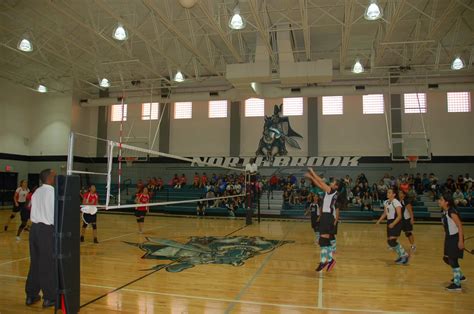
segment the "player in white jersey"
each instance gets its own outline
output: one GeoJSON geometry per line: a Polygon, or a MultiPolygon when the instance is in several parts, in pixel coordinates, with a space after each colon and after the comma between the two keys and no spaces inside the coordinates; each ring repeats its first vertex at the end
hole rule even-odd
{"type": "Polygon", "coordinates": [[[442,220],[445,232],[444,252],[443,261],[451,267],[453,271],[453,275],[452,284],[445,288],[449,291],[461,291],[461,282],[466,280],[465,276],[462,274],[458,260],[463,258],[464,242],[464,237],[461,219],[455,208],[452,192],[448,190],[442,194],[438,202],[443,211],[442,220]]]}
{"type": "Polygon", "coordinates": [[[413,253],[416,249],[416,247],[413,233],[414,217],[413,206],[411,201],[407,197],[406,193],[401,189],[398,194],[400,202],[402,206],[402,216],[403,214],[402,223],[402,230],[405,234],[409,241],[411,246],[411,250],[413,253]]]}
{"type": "Polygon", "coordinates": [[[397,242],[399,235],[400,237],[402,226],[402,206],[400,202],[396,198],[397,193],[393,188],[389,188],[387,192],[388,199],[384,201],[384,212],[376,223],[378,224],[387,217],[387,242],[390,248],[394,250],[398,254],[398,259],[395,261],[397,264],[406,265],[408,264],[409,256],[406,252],[402,245],[397,242]]]}
{"type": "Polygon", "coordinates": [[[319,243],[321,248],[320,257],[320,262],[315,271],[321,272],[327,265],[327,271],[331,271],[335,265],[335,261],[333,257],[333,250],[331,244],[331,239],[334,239],[335,229],[337,222],[335,218],[336,204],[338,197],[338,190],[342,183],[334,179],[329,185],[325,183],[323,179],[316,174],[310,167],[308,172],[305,176],[309,178],[315,185],[325,192],[322,203],[319,227],[320,236],[319,243]]]}

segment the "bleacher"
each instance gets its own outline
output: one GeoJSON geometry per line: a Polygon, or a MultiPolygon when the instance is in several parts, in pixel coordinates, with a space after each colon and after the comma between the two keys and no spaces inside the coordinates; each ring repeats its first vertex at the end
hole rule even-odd
{"type": "MultiPolygon", "coordinates": [[[[162,190],[155,193],[150,202],[154,203],[157,202],[180,201],[198,199],[205,194],[205,189],[195,189],[190,186],[186,186],[180,189],[175,189],[169,186],[165,186],[162,190]]],[[[428,196],[421,195],[417,197],[413,204],[415,219],[420,220],[428,220],[439,219],[441,215],[437,202],[432,201],[428,196]]],[[[373,202],[373,211],[363,210],[361,212],[360,207],[351,206],[347,209],[340,211],[340,220],[369,220],[378,219],[383,211],[379,202],[373,202]]],[[[151,207],[151,212],[158,213],[192,215],[196,215],[196,203],[186,203],[182,204],[175,204],[160,206],[151,207]]],[[[282,204],[279,208],[279,215],[271,214],[272,217],[278,216],[282,218],[309,218],[304,213],[304,204],[292,205],[284,209],[282,204]]],[[[122,197],[122,204],[134,204],[135,200],[135,184],[122,185],[121,191],[122,197]]],[[[206,215],[211,216],[228,216],[227,208],[222,207],[218,208],[206,208],[206,215]]],[[[474,209],[469,207],[460,207],[458,209],[463,220],[474,220],[474,209]]],[[[96,184],[97,191],[101,200],[105,200],[106,188],[105,184],[96,184]]],[[[261,206],[264,217],[267,199],[265,192],[261,199],[261,206]]],[[[236,212],[236,216],[245,216],[245,208],[239,208],[236,212]]],[[[116,197],[118,189],[116,185],[112,185],[112,195],[116,197]]],[[[276,191],[274,200],[269,200],[269,202],[280,201],[278,191],[276,191]]],[[[131,208],[114,210],[122,212],[134,212],[131,208]]],[[[271,209],[278,208],[277,204],[272,204],[271,209]]]]}

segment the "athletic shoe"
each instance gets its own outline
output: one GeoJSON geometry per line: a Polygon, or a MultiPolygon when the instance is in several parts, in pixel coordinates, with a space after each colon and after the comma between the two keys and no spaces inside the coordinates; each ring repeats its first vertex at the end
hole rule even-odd
{"type": "MultiPolygon", "coordinates": [[[[467,278],[464,276],[463,275],[460,279],[461,282],[463,282],[467,281],[467,278]]],[[[450,282],[454,282],[454,278],[450,280],[452,281],[450,282]]]]}
{"type": "Polygon", "coordinates": [[[397,258],[396,264],[401,265],[407,265],[408,263],[408,256],[404,256],[400,257],[398,260],[397,258]]]}
{"type": "Polygon", "coordinates": [[[19,241],[21,240],[20,236],[16,236],[16,240],[19,241]]]}
{"type": "Polygon", "coordinates": [[[323,270],[328,264],[327,262],[320,262],[320,263],[316,269],[314,270],[318,272],[319,272],[323,270]]]}
{"type": "Polygon", "coordinates": [[[80,238],[80,242],[84,242],[84,236],[81,236],[80,238]]]}
{"type": "Polygon", "coordinates": [[[97,238],[94,238],[94,243],[98,244],[99,242],[97,238]]]}
{"type": "Polygon", "coordinates": [[[4,231],[7,231],[8,230],[8,226],[6,224],[4,227],[4,231]]]}
{"type": "Polygon", "coordinates": [[[336,263],[335,259],[334,259],[330,261],[327,266],[327,272],[330,272],[334,267],[336,263]]]}
{"type": "Polygon", "coordinates": [[[457,285],[453,283],[451,284],[445,288],[449,291],[461,291],[462,289],[460,285],[457,285]]]}
{"type": "Polygon", "coordinates": [[[416,245],[412,245],[411,247],[411,251],[414,252],[416,251],[416,245]]]}

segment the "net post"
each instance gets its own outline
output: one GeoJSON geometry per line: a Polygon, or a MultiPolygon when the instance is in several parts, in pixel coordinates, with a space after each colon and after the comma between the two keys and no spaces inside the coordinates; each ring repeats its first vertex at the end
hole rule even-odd
{"type": "Polygon", "coordinates": [[[106,209],[108,208],[110,199],[111,183],[111,175],[113,163],[113,150],[114,146],[113,142],[109,141],[108,142],[108,154],[107,159],[108,157],[107,164],[108,167],[107,172],[107,178],[106,205],[106,209]]]}
{"type": "Polygon", "coordinates": [[[67,175],[72,175],[73,165],[73,155],[74,139],[74,133],[72,132],[70,132],[69,137],[68,149],[67,162],[67,175]]]}

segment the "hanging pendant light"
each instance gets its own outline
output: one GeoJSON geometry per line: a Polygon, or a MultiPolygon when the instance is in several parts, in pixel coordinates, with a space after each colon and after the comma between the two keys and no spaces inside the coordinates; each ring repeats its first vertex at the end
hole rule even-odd
{"type": "Polygon", "coordinates": [[[46,86],[45,86],[41,84],[39,84],[37,88],[37,91],[41,93],[46,93],[48,91],[46,86]]]}
{"type": "Polygon", "coordinates": [[[359,59],[356,59],[356,60],[351,70],[353,73],[358,74],[359,74],[364,72],[364,68],[359,59]]]}
{"type": "Polygon", "coordinates": [[[464,68],[465,67],[465,63],[464,62],[461,58],[460,56],[456,56],[452,62],[451,67],[452,70],[460,70],[464,68]]]}
{"type": "Polygon", "coordinates": [[[183,74],[182,75],[181,71],[178,70],[178,71],[175,76],[174,79],[174,81],[179,82],[183,82],[185,80],[183,74]]]}
{"type": "Polygon", "coordinates": [[[238,4],[234,9],[233,13],[234,13],[232,17],[230,19],[228,24],[229,28],[233,29],[234,30],[240,30],[245,28],[246,26],[246,22],[244,18],[240,15],[240,10],[238,6],[238,4]]]}
{"type": "Polygon", "coordinates": [[[115,39],[120,41],[124,41],[128,39],[128,33],[127,31],[121,23],[120,22],[114,30],[112,36],[115,39]]]}
{"type": "Polygon", "coordinates": [[[382,10],[382,8],[378,5],[377,0],[370,0],[369,4],[366,10],[365,9],[364,17],[367,21],[368,20],[372,21],[380,19],[383,15],[382,10]]]}
{"type": "Polygon", "coordinates": [[[30,39],[26,35],[18,42],[17,47],[17,49],[24,52],[32,52],[33,50],[33,45],[30,39]]]}
{"type": "Polygon", "coordinates": [[[99,85],[102,87],[106,88],[110,87],[110,83],[108,79],[107,78],[103,78],[100,82],[99,85]]]}

